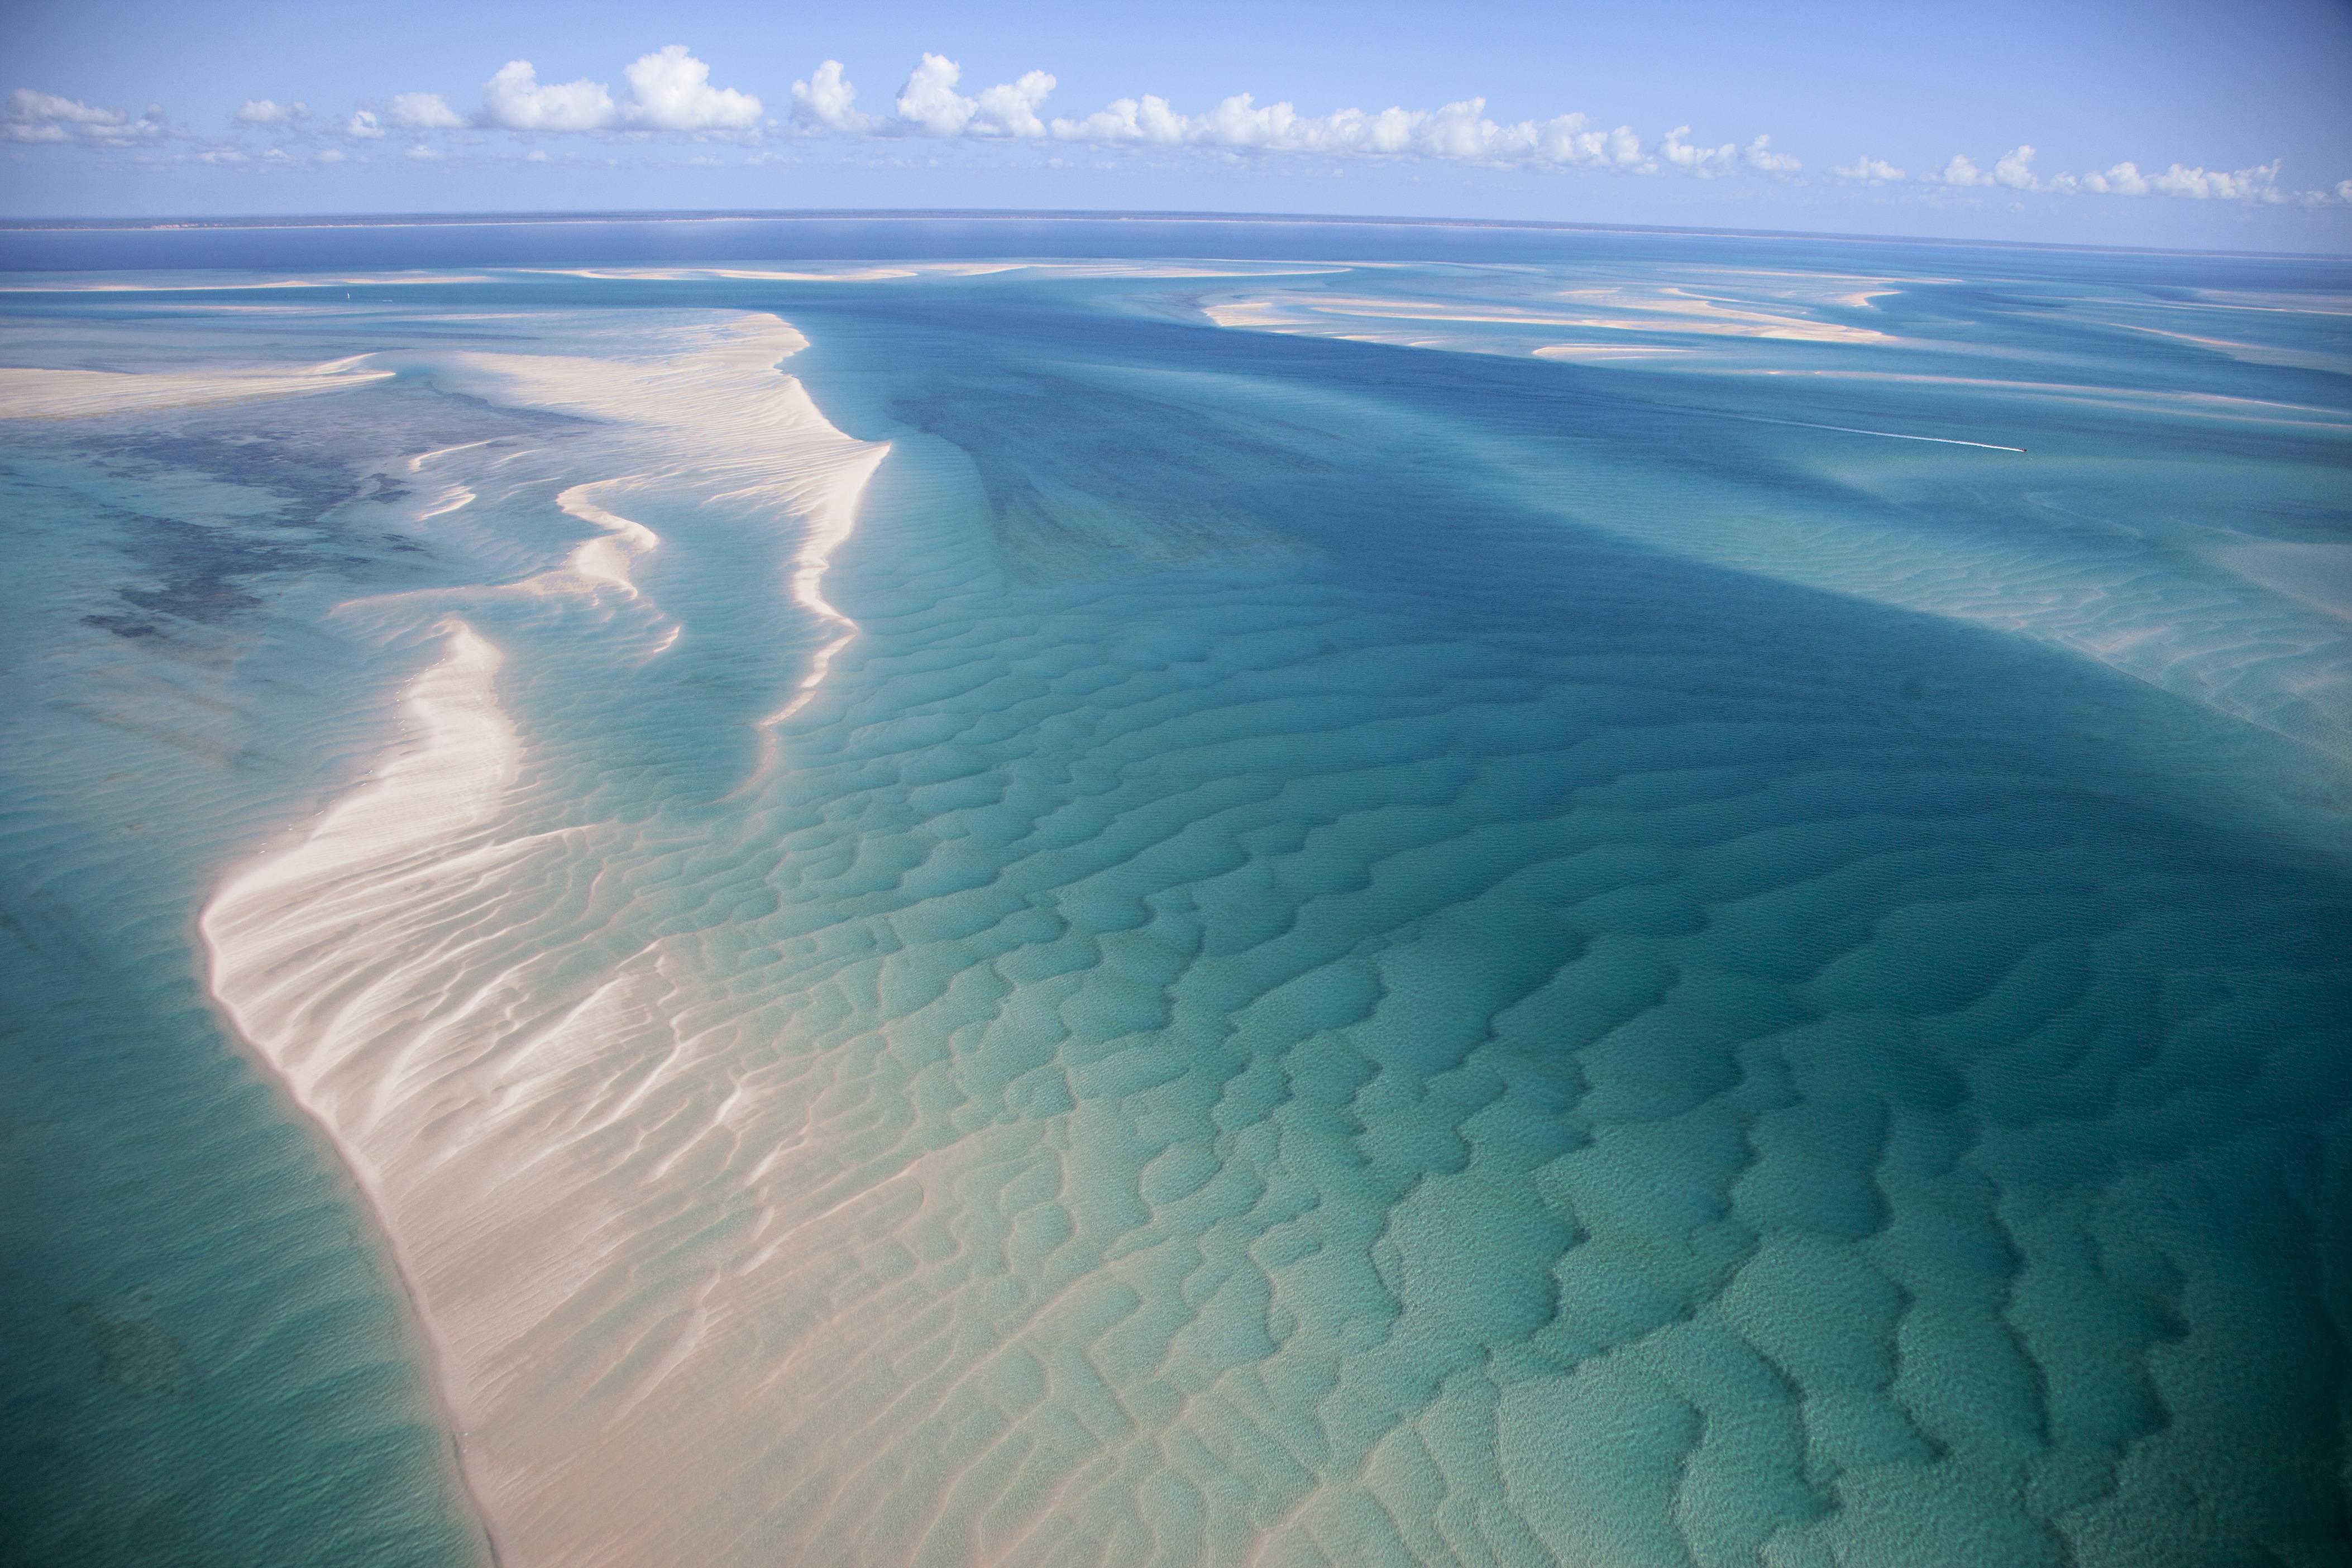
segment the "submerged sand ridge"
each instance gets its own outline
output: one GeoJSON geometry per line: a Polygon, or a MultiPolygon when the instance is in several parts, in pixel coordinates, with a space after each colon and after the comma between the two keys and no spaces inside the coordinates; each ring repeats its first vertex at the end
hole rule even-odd
{"type": "Polygon", "coordinates": [[[1851,655],[1810,652],[1798,616],[1675,563],[1594,552],[1566,623],[1545,634],[1432,620],[1476,571],[1434,556],[1403,595],[1297,561],[1022,589],[999,571],[966,462],[910,437],[885,468],[766,363],[788,330],[753,319],[683,344],[615,339],[611,357],[465,354],[444,374],[485,394],[628,424],[646,462],[552,492],[599,536],[441,627],[438,658],[405,690],[406,738],[301,841],[226,880],[203,916],[222,1005],[350,1153],[394,1238],[436,1342],[467,1469],[507,1563],[2181,1563],[2215,1540],[2305,1559],[2342,1466],[2294,1355],[2334,1333],[2309,1248],[2255,1246],[2231,1214],[2312,1215],[2342,1196],[2341,912],[2315,884],[2257,874],[2078,786],[2033,746],[2035,710],[1906,694],[1887,670],[1948,668],[1968,645],[1907,630],[1851,655]],[[641,730],[674,766],[727,741],[683,699],[789,633],[803,662],[784,702],[741,709],[789,742],[733,794],[646,805],[601,774],[591,731],[641,730]],[[687,510],[766,521],[779,536],[766,620],[689,600],[688,573],[738,574],[743,542],[673,524],[687,510]],[[491,612],[528,600],[505,644],[491,612]]]}
{"type": "MultiPolygon", "coordinates": [[[[1895,286],[1843,295],[1833,277],[1797,285],[1777,271],[1694,269],[1686,279],[1558,290],[1556,279],[1512,274],[1396,298],[1302,286],[1244,300],[1203,296],[1196,309],[1221,328],[1338,338],[1456,353],[1523,355],[1577,363],[1637,399],[1660,397],[1678,439],[1704,448],[1724,444],[1727,423],[1823,432],[1838,439],[1780,441],[1766,460],[1809,471],[1824,488],[1760,495],[1748,474],[1721,485],[1641,444],[1532,463],[1520,445],[1474,425],[1460,431],[1461,461],[1522,479],[1529,499],[1653,547],[1784,581],[1994,627],[2067,650],[2312,748],[2336,769],[2352,765],[2352,639],[2344,629],[2334,545],[2259,542],[2228,526],[2276,476],[2233,467],[2252,436],[2297,447],[2319,495],[2302,505],[2326,512],[2347,426],[2344,411],[2316,401],[2217,394],[2196,375],[2154,379],[2103,357],[2078,362],[2047,343],[1979,336],[1943,342],[1855,323],[1895,286]],[[1548,317],[1534,302],[1564,298],[1610,303],[1622,317],[1548,317]],[[1939,468],[1872,449],[1886,443],[1952,448],[1939,468]],[[1544,325],[1590,328],[1599,338],[1566,343],[1538,342],[1544,325]],[[1764,389],[1811,383],[1785,406],[1764,389]],[[2128,443],[2100,425],[2120,415],[2133,422],[2128,443]],[[1871,386],[1895,395],[1876,404],[1852,395],[1871,386]]],[[[2125,332],[2115,301],[2068,300],[2071,330],[2125,332]]],[[[2352,353],[2300,355],[2313,369],[2352,370],[2352,353]]],[[[1391,416],[1367,398],[1365,418],[1391,416]]],[[[1908,279],[1915,289],[1958,279],[1908,279]]]]}

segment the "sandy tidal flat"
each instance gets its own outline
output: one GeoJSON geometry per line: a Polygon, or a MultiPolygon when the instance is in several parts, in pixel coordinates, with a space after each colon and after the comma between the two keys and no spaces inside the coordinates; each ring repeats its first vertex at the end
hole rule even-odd
{"type": "MultiPolygon", "coordinates": [[[[452,344],[444,307],[384,313],[353,426],[388,430],[340,511],[394,539],[374,576],[222,609],[211,642],[131,612],[223,603],[184,533],[151,547],[164,580],[60,634],[95,672],[144,658],[214,702],[221,777],[275,777],[253,737],[331,759],[265,813],[198,818],[203,984],[352,1172],[406,1283],[470,1506],[505,1563],[2191,1563],[2330,1561],[2345,1498],[2343,1271],[2322,1218],[2346,1205],[2352,899],[2340,814],[2341,619],[2264,585],[2199,496],[2258,493],[2275,533],[2324,526],[2325,431],[2276,432],[2253,454],[2190,419],[2169,425],[2171,517],[2126,535],[2095,508],[2152,481],[2103,414],[2036,432],[2031,482],[1989,468],[1992,390],[1890,380],[1878,442],[1822,377],[1765,399],[1643,363],[1591,366],[1196,325],[1215,269],[1157,265],[1095,276],[528,277],[485,289],[506,338],[452,344]],[[665,289],[765,289],[726,311],[665,289]]],[[[1754,355],[1910,354],[1898,307],[1952,275],[1946,255],[1858,294],[1853,260],[1769,297],[1891,314],[1870,336],[1757,337],[1754,355]]],[[[176,432],[141,481],[217,519],[243,447],[176,432]]],[[[1482,324],[1482,279],[1367,268],[1347,294],[1459,292],[1482,324]]],[[[245,546],[243,582],[320,571],[245,546]]],[[[108,734],[173,710],[122,689],[108,734]]],[[[42,496],[88,495],[74,458],[49,458],[42,496]]]]}
{"type": "Polygon", "coordinates": [[[79,418],[321,392],[391,375],[389,371],[359,368],[364,355],[296,371],[233,373],[221,374],[0,367],[0,418],[25,419],[79,418]]]}

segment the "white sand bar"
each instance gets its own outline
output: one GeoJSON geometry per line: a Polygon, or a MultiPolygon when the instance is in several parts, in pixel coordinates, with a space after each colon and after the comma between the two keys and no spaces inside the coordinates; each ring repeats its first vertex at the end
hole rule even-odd
{"type": "MultiPolygon", "coordinates": [[[[755,1342],[793,1279],[793,1251],[746,1246],[716,1273],[664,1265],[677,1220],[712,1205],[756,1235],[780,1235],[807,1173],[776,1157],[781,1137],[740,1138],[754,1102],[701,1103],[742,1042],[687,1015],[664,942],[615,951],[603,897],[551,911],[550,889],[598,887],[607,869],[608,830],[594,825],[553,830],[523,822],[530,752],[499,702],[499,651],[454,617],[443,623],[444,654],[404,691],[404,733],[374,776],[326,813],[304,837],[230,876],[200,916],[215,994],[230,1020],[334,1138],[380,1214],[425,1321],[466,1474],[505,1564],[710,1563],[741,1558],[744,1535],[775,1507],[772,1492],[728,1493],[795,1413],[744,1379],[773,1373],[755,1342]]],[[[793,697],[801,701],[854,626],[818,593],[826,554],[852,528],[858,490],[886,449],[843,435],[775,365],[801,340],[772,316],[696,331],[678,355],[634,360],[466,353],[448,376],[488,395],[649,428],[646,449],[681,465],[674,471],[584,481],[559,496],[562,510],[604,531],[530,589],[603,589],[638,598],[627,567],[657,536],[606,504],[632,488],[671,488],[803,531],[777,595],[815,616],[829,637],[793,697]]]]}
{"type": "Polygon", "coordinates": [[[299,395],[345,388],[390,378],[393,371],[362,368],[365,354],[304,368],[275,371],[141,374],[94,370],[0,367],[0,418],[78,418],[299,395]]]}

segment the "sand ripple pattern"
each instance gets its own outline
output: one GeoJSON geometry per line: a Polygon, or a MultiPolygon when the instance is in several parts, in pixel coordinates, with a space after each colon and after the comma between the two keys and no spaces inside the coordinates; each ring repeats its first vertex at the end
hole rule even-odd
{"type": "MultiPolygon", "coordinates": [[[[2343,1268],[2322,1216],[2347,1212],[2345,911],[2326,885],[2250,872],[2049,775],[1969,721],[1854,728],[1853,705],[1906,700],[1764,658],[1771,629],[1727,613],[1704,647],[1642,617],[1656,563],[1595,569],[1588,641],[1441,636],[1302,566],[1015,590],[992,571],[945,462],[911,451],[856,537],[857,591],[835,610],[788,574],[775,595],[825,660],[751,787],[712,802],[629,805],[584,736],[642,690],[574,690],[460,620],[407,692],[404,748],[299,846],[227,882],[204,916],[219,996],[344,1146],[384,1214],[439,1342],[468,1471],[508,1563],[1977,1564],[2322,1562],[2345,1480],[2341,1368],[2343,1268]]],[[[801,424],[799,457],[671,479],[698,494],[775,496],[832,548],[879,452],[801,424]]],[[[589,406],[590,371],[478,365],[516,395],[589,406]]],[[[647,639],[582,594],[550,596],[546,614],[647,639]]]]}

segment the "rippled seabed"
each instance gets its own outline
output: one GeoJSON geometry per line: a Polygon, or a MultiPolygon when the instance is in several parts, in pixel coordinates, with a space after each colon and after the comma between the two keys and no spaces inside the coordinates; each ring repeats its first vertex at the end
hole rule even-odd
{"type": "Polygon", "coordinates": [[[222,274],[19,279],[0,361],[148,379],[7,381],[6,453],[5,1261],[4,1531],[23,1562],[604,1563],[2325,1563],[2346,1546],[2351,1087],[2352,278],[2259,262],[1657,239],[1515,265],[615,268],[310,279],[222,274]]]}

